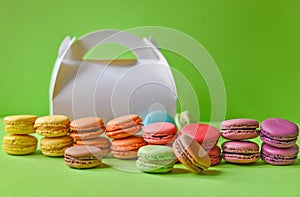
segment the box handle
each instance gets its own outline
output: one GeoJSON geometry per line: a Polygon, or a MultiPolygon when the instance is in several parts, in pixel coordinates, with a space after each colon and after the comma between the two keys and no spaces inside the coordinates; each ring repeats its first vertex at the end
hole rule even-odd
{"type": "Polygon", "coordinates": [[[106,43],[112,43],[119,44],[127,48],[133,52],[136,56],[138,60],[158,60],[159,58],[156,53],[153,49],[156,46],[152,45],[149,45],[149,42],[145,42],[142,38],[136,36],[125,31],[113,30],[105,30],[93,32],[82,37],[78,39],[78,41],[73,44],[71,48],[71,53],[69,53],[67,59],[77,60],[81,60],[88,51],[97,46],[106,43]]]}

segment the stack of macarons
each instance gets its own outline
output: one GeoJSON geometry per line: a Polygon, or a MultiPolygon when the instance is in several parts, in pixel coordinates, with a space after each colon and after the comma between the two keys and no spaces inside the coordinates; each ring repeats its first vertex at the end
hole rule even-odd
{"type": "Polygon", "coordinates": [[[5,127],[5,131],[9,134],[3,138],[3,143],[2,147],[4,151],[10,154],[15,155],[24,155],[28,154],[33,153],[36,151],[38,141],[36,137],[32,135],[29,135],[35,133],[34,124],[34,123],[37,118],[37,116],[33,115],[16,115],[14,116],[8,116],[4,118],[5,127]]]}
{"type": "Polygon", "coordinates": [[[138,115],[134,114],[128,114],[130,115],[126,115],[115,118],[109,121],[106,126],[106,134],[108,137],[112,139],[111,146],[111,153],[115,158],[122,159],[132,159],[137,157],[137,153],[139,148],[146,145],[147,144],[144,140],[142,136],[134,135],[139,132],[140,132],[143,126],[142,121],[142,120],[138,115]]]}
{"type": "Polygon", "coordinates": [[[292,164],[296,161],[299,150],[298,145],[297,147],[296,142],[299,132],[298,126],[294,123],[284,119],[278,118],[271,118],[264,120],[261,124],[261,129],[260,136],[263,142],[261,149],[261,156],[264,161],[269,164],[276,165],[285,165],[292,164]]]}
{"type": "Polygon", "coordinates": [[[222,144],[223,156],[224,160],[230,163],[243,164],[253,163],[260,159],[259,147],[257,143],[248,140],[255,138],[260,134],[258,129],[259,125],[258,121],[251,119],[229,119],[231,120],[226,120],[222,122],[220,126],[221,132],[222,137],[228,140],[222,144]]]}
{"type": "Polygon", "coordinates": [[[72,146],[74,141],[72,137],[69,136],[69,129],[70,121],[68,117],[63,115],[49,115],[51,116],[47,116],[41,117],[35,120],[35,122],[34,126],[36,130],[36,132],[40,135],[45,137],[40,140],[40,147],[43,155],[55,157],[63,156],[65,151],[67,148],[72,146]]]}
{"type": "Polygon", "coordinates": [[[210,125],[206,124],[192,123],[194,124],[187,124],[183,126],[180,132],[180,135],[188,135],[201,145],[207,153],[211,161],[211,165],[215,165],[221,162],[222,158],[221,154],[221,150],[219,146],[217,145],[220,137],[220,133],[218,129],[210,125]]]}
{"type": "Polygon", "coordinates": [[[105,137],[101,136],[105,131],[105,128],[103,120],[99,117],[83,117],[85,118],[80,118],[72,121],[70,124],[70,136],[74,138],[75,141],[74,146],[94,146],[102,150],[102,156],[106,156],[109,152],[110,148],[110,144],[109,140],[105,137]]]}

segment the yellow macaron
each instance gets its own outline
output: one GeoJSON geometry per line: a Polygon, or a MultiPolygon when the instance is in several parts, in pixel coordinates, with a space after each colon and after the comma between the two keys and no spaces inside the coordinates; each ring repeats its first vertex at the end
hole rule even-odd
{"type": "Polygon", "coordinates": [[[34,123],[37,118],[37,116],[33,115],[15,115],[13,116],[6,116],[4,119],[5,127],[5,131],[10,134],[28,134],[35,133],[34,124],[34,123]]]}
{"type": "Polygon", "coordinates": [[[46,116],[36,119],[34,126],[36,130],[37,133],[43,136],[48,137],[55,137],[67,135],[69,133],[69,129],[70,121],[68,117],[63,115],[52,115],[50,116],[46,116]]]}
{"type": "Polygon", "coordinates": [[[37,147],[37,143],[38,141],[36,137],[29,135],[24,135],[15,134],[11,135],[8,135],[3,138],[3,143],[2,147],[4,151],[10,154],[17,155],[22,155],[29,154],[35,152],[35,151],[37,147]]]}
{"type": "Polygon", "coordinates": [[[46,137],[42,138],[40,142],[40,146],[41,150],[44,155],[56,157],[63,156],[65,151],[67,148],[72,146],[74,141],[73,138],[67,135],[68,136],[56,137],[46,137]]]}

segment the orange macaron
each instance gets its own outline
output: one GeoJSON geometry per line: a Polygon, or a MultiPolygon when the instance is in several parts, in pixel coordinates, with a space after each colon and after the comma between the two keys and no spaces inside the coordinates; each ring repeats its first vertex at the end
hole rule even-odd
{"type": "Polygon", "coordinates": [[[137,156],[138,149],[143,146],[147,145],[147,144],[143,139],[143,137],[139,136],[131,136],[126,138],[120,139],[116,139],[111,142],[111,151],[112,155],[116,158],[123,159],[129,159],[136,158],[137,156]]]}
{"type": "Polygon", "coordinates": [[[106,128],[106,134],[109,138],[114,139],[119,139],[128,137],[133,135],[139,132],[142,128],[143,124],[142,125],[142,120],[138,115],[134,114],[128,114],[130,115],[125,115],[111,120],[107,123],[106,128]]]}

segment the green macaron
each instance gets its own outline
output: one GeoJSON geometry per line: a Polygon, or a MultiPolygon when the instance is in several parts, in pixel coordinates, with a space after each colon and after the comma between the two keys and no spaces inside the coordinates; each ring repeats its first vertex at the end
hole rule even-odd
{"type": "Polygon", "coordinates": [[[136,162],[136,164],[139,169],[144,172],[153,173],[167,173],[171,171],[176,160],[176,158],[172,148],[166,146],[156,145],[148,145],[140,148],[138,152],[138,159],[136,162]]]}

